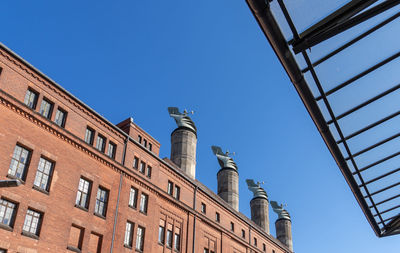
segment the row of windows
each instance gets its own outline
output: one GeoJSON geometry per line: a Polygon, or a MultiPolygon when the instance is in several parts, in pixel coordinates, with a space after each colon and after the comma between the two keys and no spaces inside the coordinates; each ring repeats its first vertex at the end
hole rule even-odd
{"type": "Polygon", "coordinates": [[[150,165],[146,165],[146,163],[144,161],[139,161],[139,158],[135,156],[134,159],[133,164],[133,168],[137,170],[141,173],[145,175],[149,178],[151,178],[152,172],[152,167],[150,165]],[[140,166],[139,167],[139,162],[140,162],[140,166]]]}
{"type": "MultiPolygon", "coordinates": [[[[18,203],[2,198],[0,200],[0,224],[2,227],[12,231],[15,221],[18,207],[18,203]]],[[[42,222],[43,218],[43,213],[30,208],[28,208],[25,217],[24,223],[22,229],[24,235],[30,236],[35,238],[39,236],[42,222]]]]}
{"type": "Polygon", "coordinates": [[[180,187],[176,185],[174,185],[174,183],[170,181],[168,181],[167,192],[168,194],[172,196],[176,199],[179,200],[180,198],[180,187]]]}
{"type": "MultiPolygon", "coordinates": [[[[133,246],[134,224],[135,225],[133,222],[129,221],[127,221],[126,224],[124,240],[124,246],[130,248],[134,247],[133,246]]],[[[144,248],[145,230],[145,228],[140,226],[137,227],[136,236],[136,240],[135,249],[138,251],[142,252],[144,248]]]]}
{"type": "MultiPolygon", "coordinates": [[[[138,190],[137,188],[133,187],[131,187],[130,192],[129,201],[128,206],[135,209],[137,208],[138,190]]],[[[144,193],[141,193],[140,198],[139,211],[142,213],[147,214],[148,202],[148,195],[144,193]]]]}
{"type": "MultiPolygon", "coordinates": [[[[97,135],[96,145],[96,149],[103,153],[105,153],[105,149],[107,140],[106,137],[105,137],[100,134],[97,135]]],[[[95,130],[89,127],[86,128],[85,137],[85,142],[93,146],[95,134],[95,130]]],[[[115,157],[117,146],[116,144],[110,141],[109,140],[108,147],[107,156],[108,156],[113,159],[115,159],[115,157]]]]}
{"type": "Polygon", "coordinates": [[[181,248],[181,230],[180,228],[175,226],[175,227],[171,224],[170,223],[166,224],[165,220],[160,220],[160,222],[158,234],[158,240],[159,244],[164,245],[168,246],[167,247],[172,249],[172,246],[175,251],[180,252],[181,248]]]}
{"type": "Polygon", "coordinates": [[[152,144],[145,139],[141,137],[143,136],[139,135],[138,136],[138,142],[141,144],[150,151],[152,151],[152,144]]]}
{"type": "MultiPolygon", "coordinates": [[[[28,88],[25,95],[24,102],[28,107],[34,110],[36,109],[37,104],[39,96],[39,93],[30,88],[28,88]]],[[[50,120],[51,119],[54,107],[54,103],[52,102],[48,99],[44,97],[43,98],[40,107],[39,112],[41,115],[50,120]]],[[[58,106],[54,121],[58,126],[63,127],[65,126],[67,116],[67,112],[61,108],[59,107],[58,106]]]]}

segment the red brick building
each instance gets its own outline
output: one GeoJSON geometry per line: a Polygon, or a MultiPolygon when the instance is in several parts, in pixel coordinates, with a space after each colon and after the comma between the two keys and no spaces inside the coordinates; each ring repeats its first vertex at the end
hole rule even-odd
{"type": "Polygon", "coordinates": [[[212,252],[217,253],[244,252],[256,252],[281,253],[290,251],[285,245],[265,232],[249,219],[229,206],[218,196],[196,180],[189,177],[169,160],[159,158],[160,143],[129,119],[115,125],[111,123],[0,43],[0,179],[17,178],[22,181],[22,186],[10,188],[0,188],[0,252],[92,252],[212,252]]]}

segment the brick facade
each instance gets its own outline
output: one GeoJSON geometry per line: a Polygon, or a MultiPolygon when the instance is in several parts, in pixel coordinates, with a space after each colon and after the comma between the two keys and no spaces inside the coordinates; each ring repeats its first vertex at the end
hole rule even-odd
{"type": "Polygon", "coordinates": [[[17,145],[30,152],[30,159],[26,163],[23,183],[20,187],[0,188],[0,197],[4,203],[11,203],[15,205],[11,212],[14,216],[9,221],[0,219],[0,248],[13,252],[35,253],[58,252],[194,252],[203,253],[205,248],[214,253],[251,252],[285,253],[290,251],[276,239],[266,233],[246,217],[228,206],[224,201],[199,182],[188,177],[173,162],[158,157],[160,144],[130,119],[114,125],[109,122],[4,46],[0,45],[0,179],[13,178],[9,171],[12,161],[15,157],[14,150],[17,145]],[[35,186],[41,158],[53,164],[46,189],[35,186]],[[91,186],[81,192],[87,192],[87,207],[76,203],[81,178],[91,186]],[[23,102],[28,88],[38,95],[35,109],[30,108],[23,102]],[[43,98],[53,103],[50,117],[44,117],[39,113],[43,98]],[[56,113],[59,107],[67,113],[64,127],[55,123],[56,113]],[[94,141],[92,145],[85,142],[85,135],[87,126],[94,130],[94,141]],[[96,149],[98,134],[106,138],[104,153],[96,149]],[[38,224],[26,218],[27,210],[32,210],[40,216],[38,224]],[[168,182],[172,182],[175,190],[179,187],[179,199],[173,194],[167,192],[168,182]],[[110,141],[116,145],[115,158],[109,158],[108,153],[110,141]],[[131,188],[136,190],[136,205],[130,205],[131,188]],[[131,238],[126,238],[127,222],[133,225],[131,238]],[[105,200],[100,200],[98,193],[99,187],[107,193],[105,200]],[[163,241],[159,241],[159,226],[165,227],[163,241]],[[147,196],[147,208],[141,206],[141,196],[147,196]],[[138,231],[142,231],[143,247],[137,241],[138,231]],[[105,201],[105,209],[101,209],[104,215],[98,213],[101,201],[105,201]],[[206,213],[202,213],[201,204],[206,204],[206,213]],[[172,248],[168,247],[170,234],[172,238],[172,248]],[[220,221],[216,221],[216,212],[220,214],[220,221]],[[135,158],[139,160],[136,169],[134,166],[135,158]],[[27,232],[29,226],[37,228],[27,232]],[[254,246],[254,237],[258,242],[254,246]],[[231,231],[232,222],[235,230],[231,231]]]}

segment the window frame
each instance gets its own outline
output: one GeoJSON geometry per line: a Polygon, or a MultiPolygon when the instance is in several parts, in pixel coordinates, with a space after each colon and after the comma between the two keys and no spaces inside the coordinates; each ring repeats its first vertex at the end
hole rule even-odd
{"type": "MultiPolygon", "coordinates": [[[[39,95],[40,93],[30,87],[29,86],[25,94],[24,100],[24,104],[31,109],[34,110],[36,109],[37,104],[39,97],[39,95]],[[30,93],[35,95],[34,98],[33,102],[32,100],[32,105],[31,105],[28,103],[27,102],[31,101],[30,100],[29,98],[29,101],[27,101],[27,96],[29,91],[30,93]]],[[[31,97],[30,95],[29,97],[31,97]]]]}
{"type": "Polygon", "coordinates": [[[58,106],[54,120],[54,123],[59,126],[63,128],[65,127],[65,126],[67,115],[68,114],[67,111],[59,107],[58,106]],[[63,114],[63,117],[62,118],[60,123],[58,119],[59,112],[63,114]]]}
{"type": "Polygon", "coordinates": [[[37,239],[39,238],[41,230],[41,225],[42,227],[44,213],[40,211],[28,207],[27,212],[26,211],[24,222],[22,228],[22,234],[26,236],[33,237],[37,239]],[[29,211],[33,213],[34,215],[38,215],[38,218],[37,216],[29,215],[32,217],[30,221],[27,221],[28,213],[29,211]],[[35,230],[35,232],[31,232],[32,226],[33,228],[32,224],[34,224],[36,223],[35,230]],[[29,222],[29,229],[27,230],[24,228],[27,226],[27,222],[29,222]],[[34,218],[36,218],[36,222],[34,222],[33,221],[34,218]]]}
{"type": "Polygon", "coordinates": [[[172,181],[168,180],[167,189],[167,194],[171,195],[172,196],[173,196],[174,184],[172,181]]]}
{"type": "Polygon", "coordinates": [[[136,243],[135,250],[141,252],[143,252],[144,248],[145,232],[145,228],[141,226],[138,226],[136,234],[136,243]],[[141,232],[141,233],[138,232],[142,231],[141,232]]]}
{"type": "Polygon", "coordinates": [[[149,195],[145,193],[142,192],[140,196],[141,196],[140,201],[139,211],[144,214],[147,214],[148,209],[149,195]],[[142,202],[142,199],[144,199],[144,201],[142,202]],[[143,203],[144,203],[145,204],[141,204],[143,203]]]}
{"type": "Polygon", "coordinates": [[[246,233],[244,229],[240,230],[242,231],[242,238],[245,239],[246,239],[246,233]]]}
{"type": "Polygon", "coordinates": [[[146,168],[146,163],[144,161],[140,161],[139,172],[143,174],[145,174],[146,168]]]}
{"type": "Polygon", "coordinates": [[[175,184],[173,194],[173,196],[176,200],[180,200],[180,192],[181,188],[177,185],[175,184]]]}
{"type": "Polygon", "coordinates": [[[8,172],[7,177],[15,179],[19,179],[24,182],[25,182],[28,171],[28,167],[29,168],[32,156],[33,150],[28,148],[25,146],[19,143],[16,143],[16,144],[13,151],[9,168],[7,174],[8,172]],[[24,164],[24,168],[21,170],[23,170],[20,176],[20,178],[17,174],[19,167],[21,156],[21,155],[24,150],[28,152],[25,163],[22,164],[24,164]],[[10,171],[14,159],[17,163],[14,174],[11,174],[10,171]],[[18,159],[19,160],[15,159],[14,155],[17,147],[21,148],[21,150],[18,159]]]}
{"type": "Polygon", "coordinates": [[[51,184],[52,178],[54,171],[55,166],[55,162],[41,155],[36,172],[35,178],[33,184],[33,188],[40,191],[47,193],[49,193],[51,184]],[[43,159],[45,163],[50,163],[50,164],[49,174],[44,173],[45,169],[44,167],[42,172],[39,170],[41,163],[41,162],[43,159]],[[45,188],[44,189],[41,185],[43,180],[43,175],[45,175],[47,176],[47,180],[45,188]],[[41,176],[39,185],[35,184],[37,180],[39,174],[41,176]]]}
{"type": "Polygon", "coordinates": [[[152,167],[149,165],[147,165],[146,174],[147,178],[151,178],[152,172],[152,167]]]}
{"type": "Polygon", "coordinates": [[[116,152],[117,146],[114,142],[110,141],[109,141],[108,145],[108,149],[107,153],[108,157],[112,158],[110,159],[115,159],[116,152]],[[110,147],[112,147],[112,152],[110,155],[110,147]]]}
{"type": "Polygon", "coordinates": [[[19,205],[19,203],[13,201],[3,197],[1,197],[0,200],[0,210],[4,208],[2,208],[1,207],[5,206],[4,211],[3,213],[5,215],[2,217],[0,217],[2,220],[0,223],[0,227],[3,228],[7,229],[12,231],[14,227],[17,213],[19,205]],[[4,223],[4,219],[9,212],[6,211],[10,209],[12,209],[9,218],[8,217],[9,220],[8,224],[4,223]],[[7,202],[7,205],[3,205],[3,202],[7,202]],[[9,204],[13,205],[13,207],[8,206],[9,204]]]}
{"type": "Polygon", "coordinates": [[[167,247],[171,249],[172,249],[173,243],[173,232],[172,228],[170,231],[167,227],[166,236],[166,247],[167,247]],[[170,234],[170,238],[169,236],[170,234]]]}
{"type": "Polygon", "coordinates": [[[219,212],[215,212],[216,216],[215,218],[216,222],[220,223],[220,213],[219,212]]]}
{"type": "Polygon", "coordinates": [[[203,202],[201,202],[201,212],[204,214],[208,213],[207,212],[207,207],[205,203],[203,202]]]}
{"type": "Polygon", "coordinates": [[[233,233],[235,230],[235,224],[231,221],[230,223],[231,227],[230,225],[230,229],[233,233]]]}
{"type": "Polygon", "coordinates": [[[85,136],[84,141],[88,144],[92,146],[93,146],[94,143],[95,131],[94,129],[88,126],[87,125],[85,132],[85,136]],[[90,138],[88,141],[87,135],[88,137],[88,132],[92,133],[90,134],[90,138]]]}
{"type": "Polygon", "coordinates": [[[107,139],[106,137],[100,134],[97,135],[96,144],[96,149],[101,152],[104,153],[105,153],[105,150],[107,139]],[[98,140],[102,140],[101,142],[98,140]],[[99,146],[100,144],[101,146],[101,147],[99,146]]]}
{"type": "Polygon", "coordinates": [[[50,101],[48,98],[44,97],[43,96],[39,110],[39,114],[46,118],[50,120],[51,119],[54,107],[54,102],[50,101]],[[44,103],[47,103],[49,107],[47,111],[47,115],[45,115],[46,110],[42,111],[44,103]]]}
{"type": "Polygon", "coordinates": [[[96,196],[95,210],[94,213],[95,214],[101,217],[105,218],[107,213],[109,196],[109,190],[101,186],[99,186],[98,189],[96,196]],[[99,192],[105,194],[105,200],[99,199],[99,192]],[[101,210],[100,209],[99,205],[101,204],[99,203],[103,203],[103,209],[101,210]],[[100,210],[101,212],[97,212],[100,210]]]}
{"type": "Polygon", "coordinates": [[[125,228],[124,239],[124,247],[126,247],[132,249],[133,245],[134,226],[134,223],[128,220],[127,220],[125,228]],[[128,229],[128,223],[130,226],[129,232],[128,229]],[[128,235],[128,239],[127,237],[128,235]]]}
{"type": "Polygon", "coordinates": [[[138,189],[132,186],[131,185],[129,197],[128,206],[135,209],[137,208],[138,196],[138,189]],[[134,192],[134,197],[132,198],[132,191],[133,189],[135,193],[134,192]],[[132,205],[131,201],[133,198],[133,203],[132,205]]]}
{"type": "Polygon", "coordinates": [[[75,206],[77,207],[85,210],[88,211],[90,202],[90,198],[92,187],[93,182],[90,180],[82,176],[81,176],[79,180],[77,193],[75,202],[75,206]],[[84,206],[81,205],[82,199],[82,193],[79,199],[80,199],[78,204],[77,202],[78,200],[78,193],[83,192],[79,189],[81,180],[82,180],[88,183],[88,189],[86,193],[84,192],[86,195],[86,199],[85,204],[84,206]]]}
{"type": "Polygon", "coordinates": [[[158,243],[164,245],[165,243],[165,239],[166,235],[165,230],[166,226],[165,225],[165,220],[164,222],[164,226],[160,225],[159,224],[158,237],[158,243]]]}
{"type": "Polygon", "coordinates": [[[139,166],[139,162],[140,162],[139,158],[136,156],[134,156],[133,164],[133,168],[137,170],[138,170],[139,166]]]}

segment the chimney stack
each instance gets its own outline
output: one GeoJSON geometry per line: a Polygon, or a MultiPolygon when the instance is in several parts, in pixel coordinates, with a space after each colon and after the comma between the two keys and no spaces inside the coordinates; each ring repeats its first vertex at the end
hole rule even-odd
{"type": "Polygon", "coordinates": [[[185,109],[183,113],[180,113],[178,107],[168,107],[168,111],[171,117],[175,119],[178,127],[171,133],[171,160],[187,174],[190,178],[195,179],[196,159],[197,133],[197,130],[195,124],[188,115],[188,113],[185,109]]]}
{"type": "Polygon", "coordinates": [[[285,245],[293,252],[292,232],[291,231],[291,219],[289,213],[284,209],[282,204],[280,205],[275,201],[271,201],[271,205],[274,211],[274,212],[278,214],[278,218],[275,223],[276,231],[276,235],[277,239],[285,245]]]}
{"type": "Polygon", "coordinates": [[[248,186],[248,189],[253,192],[253,197],[251,201],[250,200],[251,214],[251,220],[253,221],[259,226],[267,233],[269,234],[270,233],[269,228],[269,205],[268,196],[264,189],[260,186],[261,182],[255,183],[253,179],[247,179],[246,182],[248,186]]]}
{"type": "Polygon", "coordinates": [[[212,146],[212,150],[215,156],[216,155],[221,168],[217,173],[218,187],[218,195],[224,200],[233,208],[237,211],[239,211],[239,194],[238,173],[238,169],[236,164],[230,156],[229,158],[229,152],[223,153],[221,148],[217,146],[212,146]]]}

